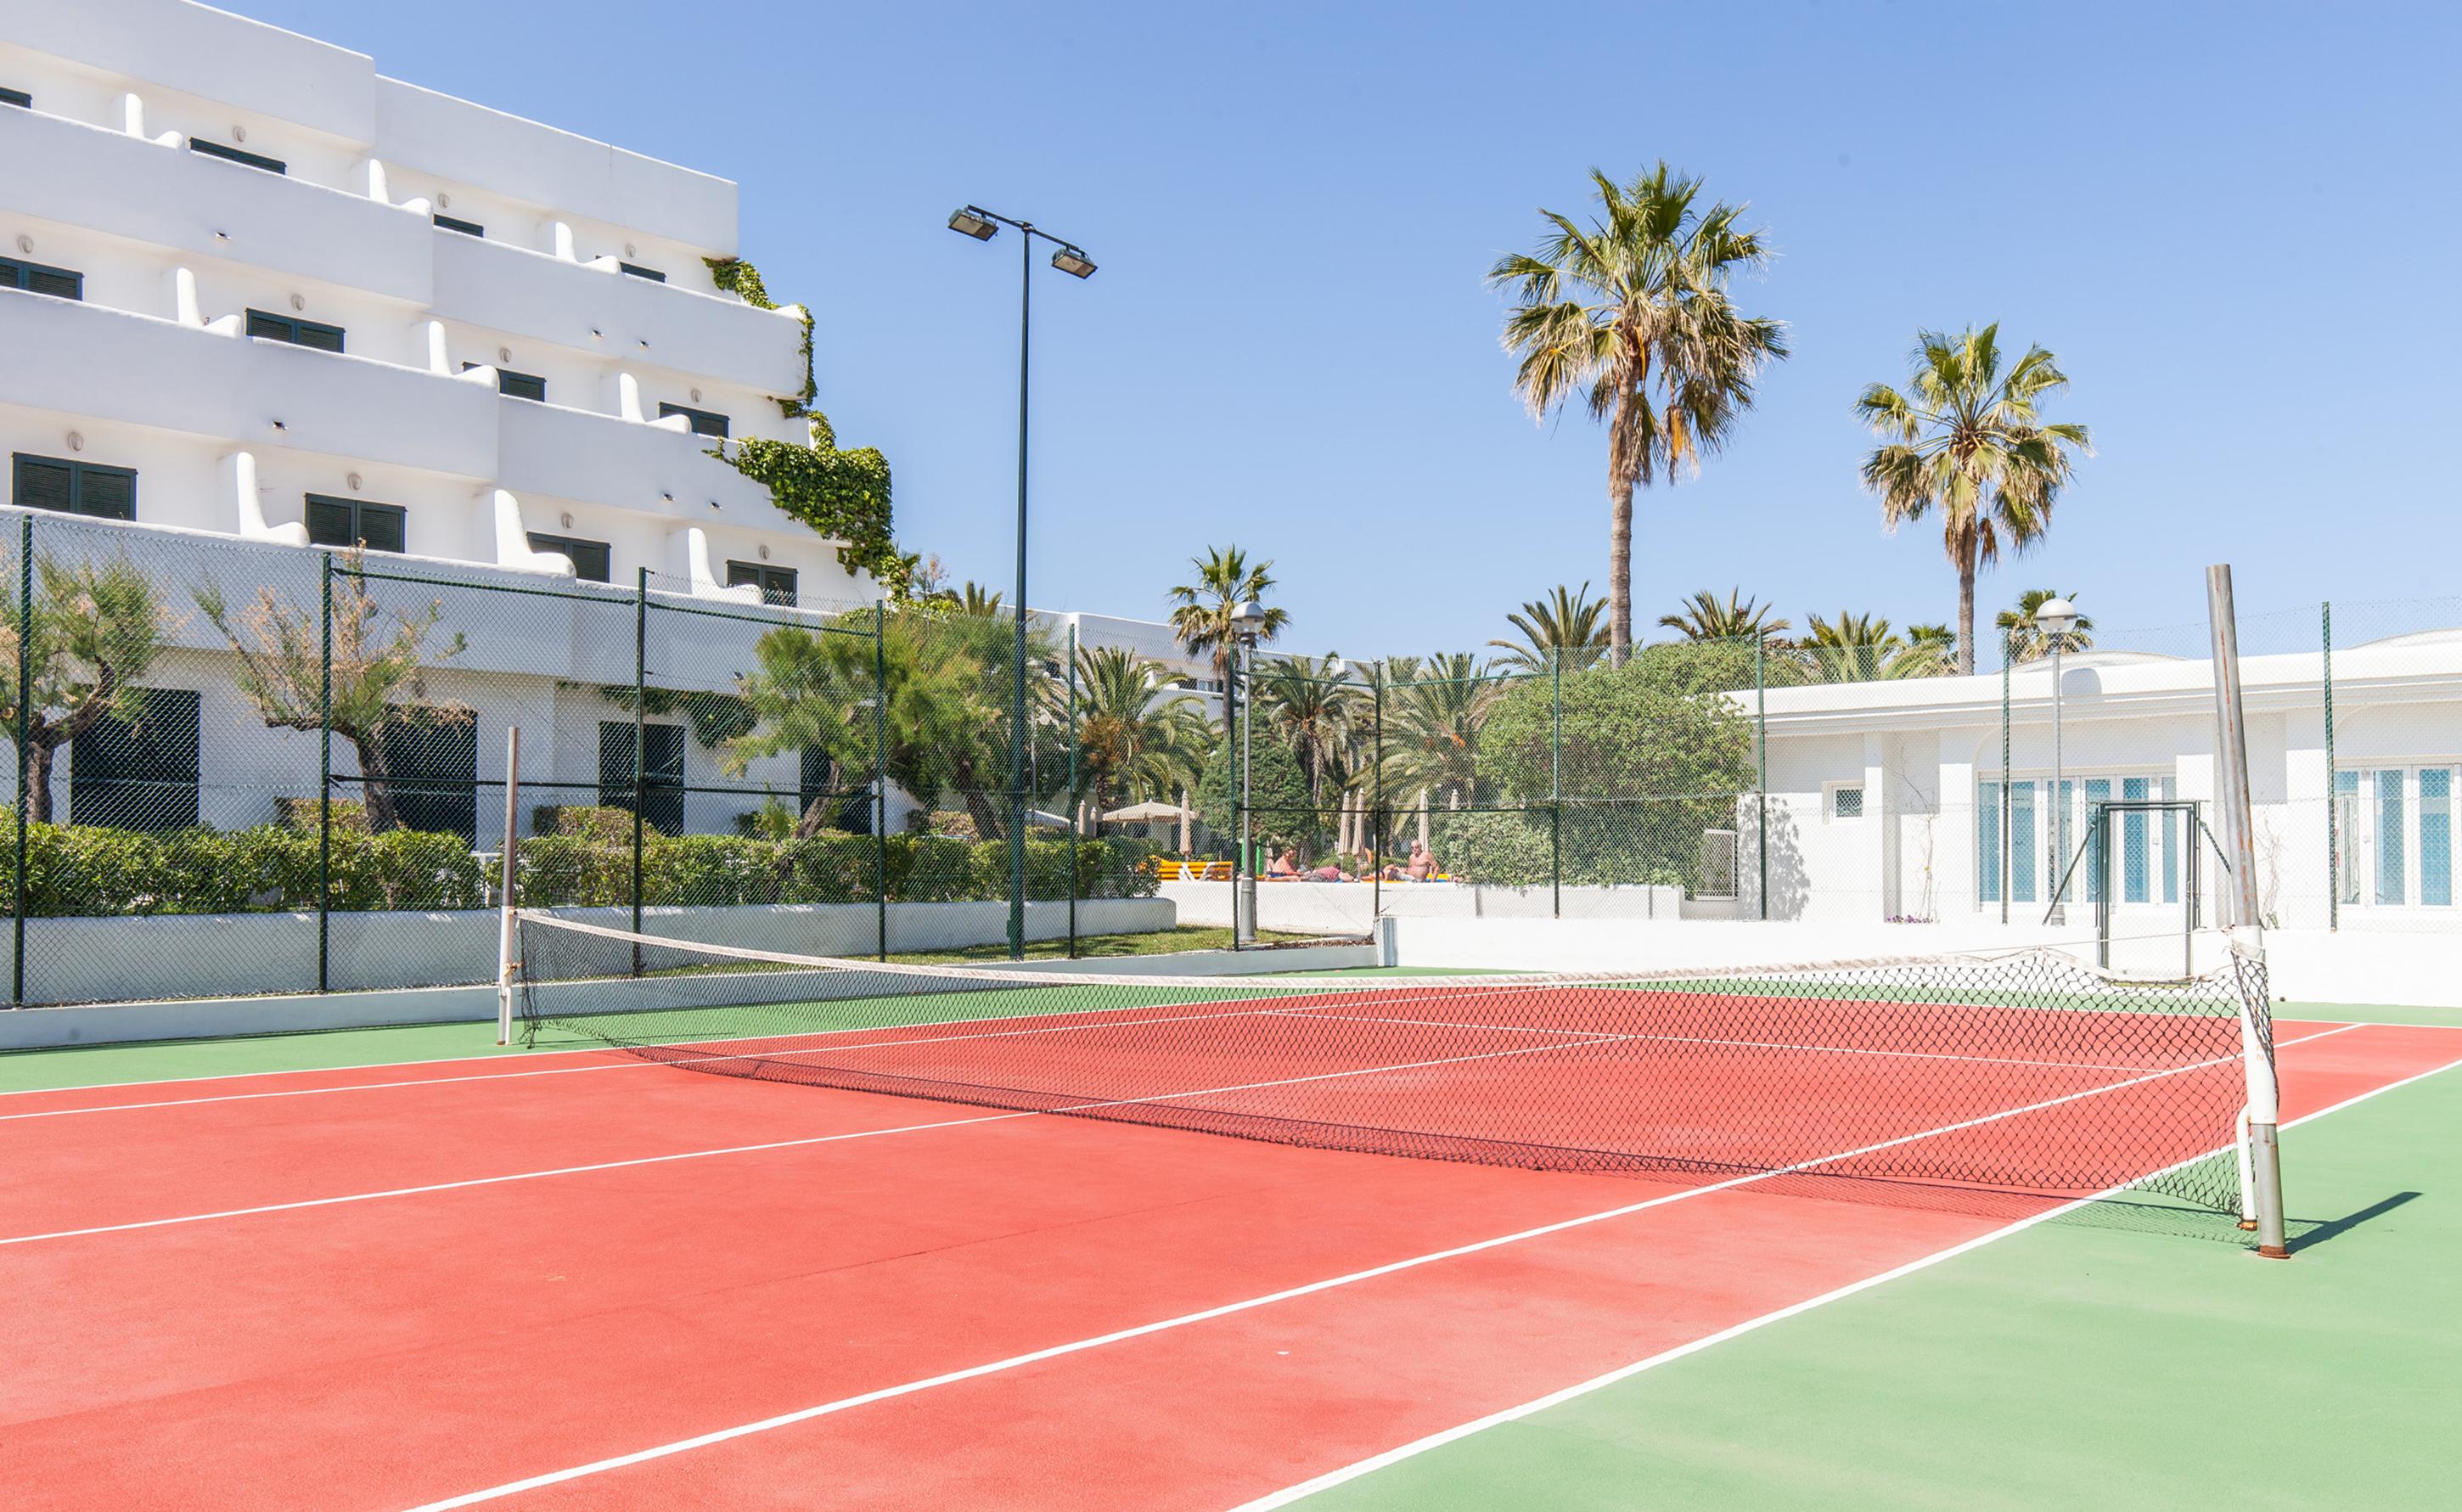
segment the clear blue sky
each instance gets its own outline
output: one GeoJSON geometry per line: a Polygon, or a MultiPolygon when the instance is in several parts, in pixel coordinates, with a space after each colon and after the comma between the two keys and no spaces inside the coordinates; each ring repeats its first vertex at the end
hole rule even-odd
{"type": "Polygon", "coordinates": [[[821,398],[845,444],[878,444],[895,466],[898,540],[1000,586],[1011,576],[1017,274],[1010,237],[981,247],[942,227],[964,201],[1039,221],[1088,248],[1102,270],[1087,284],[1046,270],[1037,278],[1034,603],[1158,618],[1191,554],[1228,540],[1274,560],[1295,648],[1360,655],[1478,647],[1515,605],[1560,581],[1606,583],[1605,439],[1582,415],[1536,427],[1511,397],[1485,266],[1536,236],[1535,206],[1579,209],[1589,164],[1625,174],[1662,155],[1767,226],[1781,257],[1741,301],[1789,323],[1795,353],[1701,477],[1641,498],[1633,575],[1642,626],[1695,588],[1739,585],[1794,619],[1850,607],[1904,622],[1952,618],[1955,583],[1928,528],[1888,538],[1854,472],[1868,441],[1848,408],[1863,382],[1900,378],[1915,330],[1999,319],[2006,341],[2053,347],[2075,379],[2057,415],[2091,424],[2097,443],[2045,548],[1985,577],[1987,610],[2038,584],[2074,591],[2108,629],[2198,620],[2205,562],[2234,561],[2244,609],[2456,593],[2455,368],[2462,26],[2452,6],[1811,4],[1713,7],[1620,3],[1529,13],[1497,6],[656,5],[631,0],[228,0],[244,12],[374,54],[382,72],[738,180],[746,252],[776,295],[818,312],[821,398]]]}

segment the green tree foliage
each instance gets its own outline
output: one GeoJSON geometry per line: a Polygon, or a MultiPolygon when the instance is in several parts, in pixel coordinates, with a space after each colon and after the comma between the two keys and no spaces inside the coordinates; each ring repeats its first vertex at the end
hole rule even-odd
{"type": "MultiPolygon", "coordinates": [[[[1324,854],[1328,837],[1325,815],[1317,807],[1306,777],[1288,747],[1260,728],[1252,745],[1253,768],[1249,776],[1249,801],[1253,810],[1252,833],[1276,853],[1285,846],[1297,846],[1305,856],[1312,858],[1324,854]]],[[[1236,739],[1218,739],[1203,767],[1195,798],[1199,815],[1217,833],[1236,843],[1239,832],[1235,817],[1236,739]]]]}
{"type": "MultiPolygon", "coordinates": [[[[1236,638],[1231,617],[1244,600],[1263,600],[1274,587],[1270,560],[1250,565],[1243,551],[1236,545],[1210,549],[1205,557],[1192,559],[1198,581],[1170,589],[1169,597],[1175,606],[1169,617],[1173,630],[1191,657],[1210,656],[1218,684],[1227,682],[1230,660],[1236,638]]],[[[1273,640],[1289,622],[1287,610],[1266,606],[1259,637],[1261,642],[1273,640]]]]}
{"type": "MultiPolygon", "coordinates": [[[[1169,674],[1161,664],[1116,647],[1078,652],[1076,669],[1077,801],[1091,802],[1097,813],[1122,803],[1148,800],[1170,801],[1197,780],[1210,739],[1210,727],[1196,698],[1167,685],[1169,674]]],[[[1065,690],[1050,689],[1046,696],[1064,716],[1069,702],[1065,690]]]]}
{"type": "Polygon", "coordinates": [[[107,715],[138,724],[146,717],[145,690],[138,685],[158,660],[173,623],[150,578],[124,557],[73,565],[40,554],[34,564],[39,586],[30,614],[12,586],[0,612],[0,728],[13,742],[21,709],[27,724],[25,761],[31,822],[46,823],[52,815],[51,777],[55,752],[107,715]],[[23,688],[18,681],[21,654],[29,671],[23,688]]]}
{"type": "Polygon", "coordinates": [[[2077,454],[2092,455],[2086,426],[2043,421],[2040,405],[2068,383],[2052,352],[2033,345],[2004,373],[1996,324],[1951,335],[1919,332],[1907,391],[1871,383],[1856,400],[1857,413],[1882,441],[1861,466],[1865,486],[1879,497],[1889,529],[1937,511],[1946,553],[1959,580],[1956,672],[1972,674],[1975,638],[1975,587],[1978,569],[1998,559],[2004,536],[2013,551],[2023,551],[2045,534],[2059,491],[2071,479],[2077,454]]]}
{"type": "Polygon", "coordinates": [[[1362,712],[1359,693],[1337,669],[1340,659],[1300,656],[1269,661],[1259,668],[1253,691],[1260,719],[1290,751],[1307,780],[1312,800],[1321,808],[1343,793],[1350,781],[1353,737],[1362,712]]]}
{"type": "Polygon", "coordinates": [[[1609,634],[1605,619],[1607,605],[1588,596],[1589,584],[1586,580],[1577,591],[1559,583],[1545,599],[1525,601],[1519,612],[1505,616],[1521,637],[1517,640],[1492,639],[1487,645],[1504,652],[1491,663],[1498,670],[1545,674],[1560,662],[1567,671],[1585,668],[1609,654],[1609,634]]]}
{"type": "Polygon", "coordinates": [[[1535,418],[1544,419],[1577,397],[1609,430],[1609,489],[1611,510],[1609,631],[1611,660],[1621,663],[1632,649],[1631,529],[1634,489],[1664,476],[1669,481],[1727,443],[1739,415],[1751,406],[1760,368],[1788,355],[1782,323],[1742,314],[1727,294],[1734,274],[1765,267],[1771,254],[1762,232],[1740,227],[1741,206],[1700,205],[1702,181],[1679,176],[1662,161],[1625,184],[1593,168],[1590,176],[1597,208],[1586,222],[1543,209],[1548,228],[1534,253],[1509,255],[1496,262],[1487,278],[1510,298],[1502,344],[1520,357],[1514,385],[1535,418]]]}
{"type": "Polygon", "coordinates": [[[1415,807],[1423,790],[1433,808],[1458,807],[1479,801],[1483,725],[1507,681],[1481,667],[1472,653],[1440,654],[1400,670],[1383,697],[1384,789],[1388,801],[1406,810],[1415,807]]]}
{"type": "Polygon", "coordinates": [[[1771,617],[1771,609],[1742,595],[1738,586],[1722,601],[1708,588],[1691,594],[1678,612],[1661,616],[1656,623],[1694,640],[1749,639],[1757,637],[1774,645],[1782,645],[1791,621],[1771,617]]]}
{"type": "Polygon", "coordinates": [[[465,704],[431,701],[423,672],[461,654],[466,642],[457,630],[443,645],[430,646],[430,636],[443,609],[440,598],[418,610],[385,609],[369,591],[359,572],[360,551],[345,552],[332,578],[330,703],[319,606],[288,603],[267,586],[244,608],[233,610],[219,585],[210,581],[195,589],[192,596],[236,657],[233,679],[270,727],[314,731],[325,725],[351,744],[356,754],[369,830],[380,834],[400,824],[391,790],[384,737],[389,728],[465,726],[475,716],[465,704]]]}
{"type": "MultiPolygon", "coordinates": [[[[2053,637],[2037,625],[2034,618],[2044,603],[2055,597],[2065,597],[2074,605],[2077,594],[2060,594],[2049,589],[2033,589],[2022,592],[2014,609],[2000,611],[1995,618],[2010,661],[2022,663],[2049,656],[2053,637]]],[[[2094,620],[2081,613],[2076,627],[2059,637],[2062,654],[2071,654],[2091,648],[2094,620]]]]}

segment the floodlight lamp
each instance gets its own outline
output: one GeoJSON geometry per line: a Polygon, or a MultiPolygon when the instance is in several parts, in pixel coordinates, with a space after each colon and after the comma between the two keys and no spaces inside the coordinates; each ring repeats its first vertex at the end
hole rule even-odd
{"type": "Polygon", "coordinates": [[[1261,606],[1253,598],[1240,601],[1234,611],[1231,621],[1235,632],[1252,640],[1263,627],[1266,616],[1261,606]]]}
{"type": "Polygon", "coordinates": [[[1088,278],[1096,270],[1096,267],[1082,250],[1072,246],[1064,244],[1052,255],[1051,266],[1080,279],[1088,278]]]}
{"type": "Polygon", "coordinates": [[[2033,617],[2038,628],[2052,637],[2064,637],[2076,629],[2081,617],[2072,602],[2064,598],[2055,596],[2040,605],[2033,617]]]}
{"type": "Polygon", "coordinates": [[[997,234],[998,226],[975,206],[968,205],[952,212],[948,220],[950,228],[979,240],[987,241],[997,234]]]}

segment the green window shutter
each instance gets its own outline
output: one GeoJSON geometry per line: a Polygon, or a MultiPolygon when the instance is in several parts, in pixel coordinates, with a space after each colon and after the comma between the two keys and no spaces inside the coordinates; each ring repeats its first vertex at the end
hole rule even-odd
{"type": "Polygon", "coordinates": [[[397,553],[406,551],[406,508],[397,506],[365,503],[359,508],[359,537],[368,550],[397,553]]]}
{"type": "Polygon", "coordinates": [[[643,266],[618,260],[619,271],[627,275],[654,282],[665,283],[667,275],[662,271],[643,266]]]}
{"type": "Polygon", "coordinates": [[[290,341],[295,337],[295,325],[289,318],[250,309],[246,312],[244,332],[247,336],[290,341]]]}
{"type": "Polygon", "coordinates": [[[71,270],[30,266],[25,269],[22,287],[30,292],[73,300],[82,300],[82,275],[71,270]]]}
{"type": "Polygon", "coordinates": [[[311,495],[306,502],[306,521],[311,544],[346,549],[356,544],[354,511],[348,502],[311,495]]]}
{"type": "Polygon", "coordinates": [[[18,107],[31,109],[32,104],[32,96],[27,92],[10,88],[0,88],[0,103],[18,107]]]}
{"type": "Polygon", "coordinates": [[[78,467],[76,509],[79,513],[97,517],[133,521],[136,517],[136,475],[133,470],[88,465],[78,467]]]}
{"type": "Polygon", "coordinates": [[[191,139],[188,144],[192,153],[275,174],[287,174],[287,165],[283,161],[198,139],[191,139]]]}
{"type": "Polygon", "coordinates": [[[404,828],[457,835],[475,842],[477,808],[477,724],[468,714],[420,706],[394,706],[378,734],[388,774],[388,789],[404,828]]]}
{"type": "Polygon", "coordinates": [[[726,439],[729,435],[730,420],[725,414],[660,401],[659,419],[680,415],[686,418],[693,433],[717,439],[726,439]]]}
{"type": "Polygon", "coordinates": [[[126,717],[107,714],[73,740],[71,747],[71,818],[75,824],[160,832],[193,827],[199,819],[200,695],[191,690],[138,689],[127,699],[126,717]]]}
{"type": "Polygon", "coordinates": [[[537,532],[529,534],[529,544],[533,551],[565,554],[573,561],[577,578],[603,583],[612,581],[612,553],[608,543],[582,540],[537,532]]]}
{"type": "Polygon", "coordinates": [[[440,228],[474,237],[485,238],[485,228],[481,224],[460,219],[437,212],[433,217],[433,224],[440,228]]]}
{"type": "Polygon", "coordinates": [[[13,458],[12,478],[12,501],[17,507],[69,512],[75,508],[75,465],[70,463],[18,454],[13,458]]]}

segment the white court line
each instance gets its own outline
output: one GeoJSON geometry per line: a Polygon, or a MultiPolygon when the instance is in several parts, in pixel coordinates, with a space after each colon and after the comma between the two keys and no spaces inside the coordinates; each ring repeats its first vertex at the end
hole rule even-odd
{"type": "Polygon", "coordinates": [[[1161,1092],[1141,1097],[1077,1103],[1047,1109],[1009,1112],[880,1130],[853,1132],[733,1147],[685,1152],[315,1199],[35,1234],[0,1237],[0,1247],[358,1202],[624,1168],[822,1144],[882,1134],[920,1132],[1033,1116],[1080,1114],[1112,1108],[1171,1103],[1189,1098],[1435,1067],[1488,1058],[1546,1052],[1566,1048],[1550,1045],[1327,1072],[1267,1081],[1161,1092]]]}
{"type": "MultiPolygon", "coordinates": [[[[1102,1028],[1220,1020],[1291,1011],[1243,1006],[1220,1013],[1191,1014],[1151,1019],[1108,1018],[1072,1024],[1036,1023],[1036,1016],[1014,1013],[928,1022],[941,1026],[1004,1023],[1026,1024],[1026,1027],[972,1034],[932,1035],[911,1040],[870,1042],[857,1046],[761,1052],[760,1057],[732,1053],[662,1060],[640,1058],[458,1076],[444,1076],[173,1099],[123,1104],[114,1103],[1,1114],[0,1122],[231,1102],[324,1095],[344,1092],[428,1087],[653,1067],[682,1067],[756,1058],[787,1059],[795,1055],[942,1043],[1102,1028]]],[[[924,1026],[888,1024],[787,1033],[671,1042],[673,1048],[715,1045],[757,1045],[778,1040],[799,1040],[918,1028],[924,1026]]],[[[1107,1010],[1062,1010],[1049,1013],[1048,1018],[1084,1017],[1091,1013],[1123,1014],[1196,1004],[1146,1004],[1107,1010]]],[[[597,1055],[627,1048],[617,1043],[569,1052],[547,1052],[597,1055]]],[[[35,1089],[62,1093],[97,1089],[35,1089]]],[[[241,1074],[292,1075],[301,1071],[241,1074]]],[[[445,1062],[411,1062],[402,1065],[442,1064],[445,1062]]],[[[341,1070],[384,1068],[333,1068],[341,1070]]]]}
{"type": "MultiPolygon", "coordinates": [[[[682,1439],[421,1504],[411,1512],[446,1512],[798,1424],[860,1407],[1251,1310],[1426,1265],[1573,1229],[1845,1160],[2197,1069],[2192,1065],[1798,1162],[1783,1168],[1742,1176],[1441,1250],[1435,1251],[1194,1312],[1132,1327],[862,1393],[682,1439]]],[[[2347,1025],[2286,1043],[2302,1043],[2360,1026],[2347,1025]]],[[[2203,1065],[2236,1063],[2236,1054],[2203,1065]]]]}
{"type": "MultiPolygon", "coordinates": [[[[1238,1506],[1233,1512],[1267,1512],[1491,1428],[1526,1417],[1758,1329],[1932,1266],[2136,1186],[2149,1177],[2023,1219],[1893,1268],[1745,1321],[1535,1399],[1418,1439],[1238,1506]]],[[[2419,1081],[2462,1067],[2462,1059],[2376,1088],[2284,1123],[2283,1128],[2297,1127],[2419,1081]]],[[[2224,1153],[2227,1146],[2179,1163],[2185,1165],[2224,1153]]]]}

